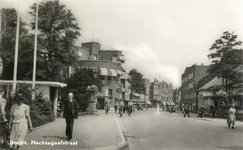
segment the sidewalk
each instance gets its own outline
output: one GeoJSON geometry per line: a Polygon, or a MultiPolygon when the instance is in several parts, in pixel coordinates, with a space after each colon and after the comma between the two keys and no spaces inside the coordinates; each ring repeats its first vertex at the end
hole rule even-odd
{"type": "Polygon", "coordinates": [[[112,112],[106,115],[104,110],[98,110],[97,115],[91,115],[81,116],[76,120],[74,122],[73,137],[68,144],[65,138],[65,130],[66,124],[64,118],[59,118],[53,123],[46,125],[35,130],[27,134],[25,140],[28,144],[21,147],[20,146],[20,150],[44,149],[48,150],[51,149],[55,150],[60,149],[66,149],[99,150],[114,150],[122,147],[126,145],[126,142],[120,127],[117,120],[115,113],[112,112]]]}

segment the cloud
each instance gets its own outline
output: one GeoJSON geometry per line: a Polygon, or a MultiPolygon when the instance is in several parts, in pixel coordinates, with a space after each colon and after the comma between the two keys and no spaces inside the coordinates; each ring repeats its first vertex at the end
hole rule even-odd
{"type": "Polygon", "coordinates": [[[174,87],[175,86],[179,86],[180,78],[179,72],[177,68],[168,65],[164,65],[159,53],[146,43],[141,43],[136,46],[133,46],[127,47],[123,45],[119,44],[115,44],[114,48],[118,50],[122,50],[123,56],[124,54],[126,61],[124,65],[123,63],[123,67],[127,70],[125,71],[128,72],[132,69],[136,69],[136,70],[144,75],[144,78],[146,78],[150,79],[150,82],[154,81],[155,78],[159,80],[160,81],[164,81],[168,83],[172,83],[174,87]]]}

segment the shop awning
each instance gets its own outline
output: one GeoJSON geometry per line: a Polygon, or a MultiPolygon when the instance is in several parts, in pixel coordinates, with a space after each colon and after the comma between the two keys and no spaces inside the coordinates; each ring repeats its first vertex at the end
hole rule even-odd
{"type": "Polygon", "coordinates": [[[171,105],[170,102],[167,102],[167,105],[171,105]]]}
{"type": "Polygon", "coordinates": [[[104,75],[107,76],[108,75],[108,71],[107,68],[102,68],[98,69],[100,70],[100,75],[104,75]]]}
{"type": "Polygon", "coordinates": [[[126,73],[119,70],[116,70],[118,76],[119,74],[120,76],[120,78],[123,79],[127,79],[127,75],[128,76],[126,73]]]}
{"type": "Polygon", "coordinates": [[[145,100],[146,104],[151,104],[151,102],[150,101],[146,101],[145,100]]]}
{"type": "Polygon", "coordinates": [[[113,69],[107,69],[109,70],[108,75],[111,76],[115,76],[116,77],[117,76],[117,72],[113,69]]]}
{"type": "Polygon", "coordinates": [[[166,102],[162,102],[163,105],[166,105],[166,102]]]}
{"type": "Polygon", "coordinates": [[[125,73],[119,70],[116,70],[117,74],[117,75],[121,75],[125,73]]]}

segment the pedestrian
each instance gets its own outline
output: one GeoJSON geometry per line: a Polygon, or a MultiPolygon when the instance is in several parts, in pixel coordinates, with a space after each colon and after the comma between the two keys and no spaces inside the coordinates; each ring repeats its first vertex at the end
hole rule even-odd
{"type": "Polygon", "coordinates": [[[108,114],[110,109],[110,102],[109,98],[106,98],[105,103],[105,113],[108,114]]]}
{"type": "Polygon", "coordinates": [[[15,98],[15,104],[12,105],[11,110],[10,120],[9,125],[9,129],[11,130],[10,137],[10,148],[18,148],[23,145],[25,136],[26,136],[28,127],[31,132],[33,129],[31,120],[30,115],[30,111],[29,106],[23,103],[23,102],[25,98],[21,95],[23,94],[18,94],[15,98]]]}
{"type": "Polygon", "coordinates": [[[183,103],[182,110],[182,114],[184,114],[184,111],[185,107],[183,103]]]}
{"type": "Polygon", "coordinates": [[[122,113],[124,105],[124,103],[121,99],[119,106],[119,111],[120,117],[122,117],[122,113]]]}
{"type": "Polygon", "coordinates": [[[0,113],[1,111],[0,116],[0,121],[6,122],[7,120],[5,114],[6,99],[2,98],[4,94],[4,92],[3,88],[0,88],[0,113]]]}
{"type": "Polygon", "coordinates": [[[215,118],[216,112],[216,108],[214,102],[211,107],[212,118],[215,118]]]}
{"type": "Polygon", "coordinates": [[[229,117],[227,123],[228,121],[228,127],[230,128],[232,122],[232,129],[235,129],[235,126],[234,128],[236,118],[235,113],[236,113],[235,104],[232,104],[232,106],[229,110],[229,117]]]}
{"type": "Polygon", "coordinates": [[[115,103],[114,110],[115,108],[115,113],[117,113],[117,105],[115,103]]]}
{"type": "Polygon", "coordinates": [[[66,140],[71,140],[72,138],[73,131],[74,119],[78,119],[78,108],[77,101],[73,99],[73,93],[69,93],[68,96],[68,100],[65,100],[63,103],[62,107],[61,116],[63,113],[63,118],[65,118],[66,124],[66,131],[65,129],[66,135],[66,140]]]}
{"type": "Polygon", "coordinates": [[[124,105],[123,110],[123,115],[125,113],[127,109],[127,105],[124,105]]]}
{"type": "Polygon", "coordinates": [[[189,106],[187,106],[186,108],[185,106],[184,113],[185,111],[184,118],[187,114],[190,119],[189,110],[189,106]]]}

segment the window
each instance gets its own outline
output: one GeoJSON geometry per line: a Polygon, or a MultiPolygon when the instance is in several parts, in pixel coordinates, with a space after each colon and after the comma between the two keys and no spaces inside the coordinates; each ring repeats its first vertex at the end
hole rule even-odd
{"type": "Polygon", "coordinates": [[[112,96],[112,89],[109,89],[108,94],[111,98],[112,96]]]}
{"type": "Polygon", "coordinates": [[[97,55],[95,54],[93,54],[93,60],[97,60],[97,55]]]}
{"type": "Polygon", "coordinates": [[[104,75],[100,75],[100,80],[105,80],[105,76],[104,75]]]}
{"type": "Polygon", "coordinates": [[[112,62],[118,63],[117,62],[117,56],[112,56],[112,62]]]}
{"type": "Polygon", "coordinates": [[[111,81],[112,80],[112,76],[107,76],[107,81],[111,81]]]}

